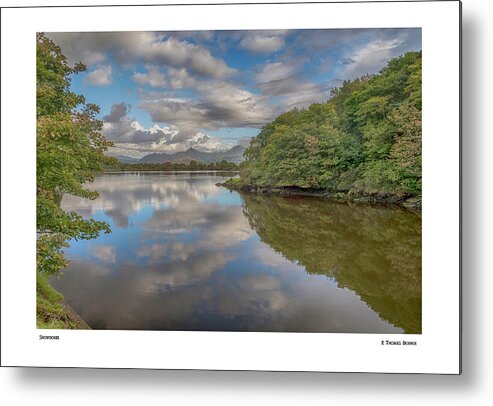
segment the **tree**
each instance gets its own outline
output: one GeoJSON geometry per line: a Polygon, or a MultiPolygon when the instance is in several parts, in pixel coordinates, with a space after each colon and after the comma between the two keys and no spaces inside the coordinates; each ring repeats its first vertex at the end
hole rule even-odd
{"type": "Polygon", "coordinates": [[[191,160],[189,164],[189,169],[190,171],[194,171],[198,170],[198,162],[195,160],[191,160]]]}
{"type": "Polygon", "coordinates": [[[245,152],[245,162],[240,166],[243,184],[278,187],[296,187],[328,190],[334,192],[361,194],[390,194],[402,197],[417,196],[421,194],[421,52],[409,52],[393,59],[376,75],[367,75],[352,81],[345,81],[341,87],[332,90],[330,99],[325,103],[315,103],[304,109],[294,109],[280,115],[274,120],[264,126],[245,152]]]}
{"type": "Polygon", "coordinates": [[[100,107],[86,102],[82,95],[77,95],[70,90],[71,75],[85,71],[86,67],[81,62],[70,68],[60,48],[43,33],[38,33],[37,38],[37,160],[37,266],[39,272],[50,275],[56,273],[68,264],[63,255],[63,248],[68,247],[68,240],[88,239],[97,237],[101,231],[110,232],[109,224],[91,219],[85,219],[76,213],[62,211],[60,204],[63,195],[68,194],[94,200],[98,196],[97,192],[86,189],[83,185],[94,180],[95,173],[102,170],[103,165],[115,163],[103,154],[111,144],[104,137],[101,132],[102,124],[96,117],[100,107]]]}

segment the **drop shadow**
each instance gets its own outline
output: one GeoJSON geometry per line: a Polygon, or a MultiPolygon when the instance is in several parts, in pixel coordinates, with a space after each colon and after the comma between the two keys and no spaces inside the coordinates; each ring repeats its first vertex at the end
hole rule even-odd
{"type": "Polygon", "coordinates": [[[462,213],[462,271],[463,333],[462,350],[463,372],[462,376],[434,375],[420,375],[329,373],[200,371],[154,370],[117,370],[70,368],[16,368],[14,374],[19,384],[34,387],[57,386],[103,388],[111,389],[129,385],[136,389],[145,389],[150,387],[185,389],[192,387],[196,390],[202,389],[223,391],[226,386],[229,390],[256,389],[283,390],[284,392],[314,390],[328,392],[352,389],[356,385],[358,389],[369,393],[386,391],[388,393],[408,391],[411,386],[424,394],[447,390],[448,395],[473,389],[477,385],[479,356],[478,339],[480,321],[478,318],[480,301],[477,295],[479,280],[479,231],[481,224],[481,216],[479,204],[481,164],[479,158],[482,146],[478,126],[480,110],[477,105],[479,86],[479,22],[468,16],[463,17],[463,86],[462,103],[463,107],[462,128],[462,184],[463,188],[462,213]]]}

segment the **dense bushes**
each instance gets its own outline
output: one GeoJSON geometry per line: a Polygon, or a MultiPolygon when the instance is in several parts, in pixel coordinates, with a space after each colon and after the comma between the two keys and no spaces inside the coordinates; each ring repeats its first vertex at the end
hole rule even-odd
{"type": "Polygon", "coordinates": [[[142,163],[138,162],[134,163],[117,163],[113,167],[109,167],[109,169],[117,169],[125,171],[203,171],[213,171],[217,170],[224,171],[234,171],[238,170],[238,166],[233,162],[229,162],[225,160],[218,162],[200,162],[192,160],[188,163],[176,163],[172,162],[156,163],[142,163]]]}
{"type": "Polygon", "coordinates": [[[332,96],[325,104],[314,104],[305,109],[286,112],[264,126],[258,136],[254,138],[246,152],[241,174],[244,183],[277,187],[288,186],[366,194],[383,193],[405,196],[417,196],[421,194],[421,52],[411,52],[392,60],[376,75],[362,77],[352,81],[346,81],[340,88],[332,90],[332,96]]]}

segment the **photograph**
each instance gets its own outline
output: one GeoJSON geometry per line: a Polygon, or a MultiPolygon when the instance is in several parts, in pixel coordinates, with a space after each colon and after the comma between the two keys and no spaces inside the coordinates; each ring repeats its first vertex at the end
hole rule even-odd
{"type": "Polygon", "coordinates": [[[46,1],[0,0],[1,260],[0,289],[0,405],[134,405],[293,406],[341,405],[348,406],[489,405],[493,396],[492,293],[493,168],[491,118],[493,83],[493,2],[474,0],[144,0],[123,1],[83,0],[46,1]]]}
{"type": "Polygon", "coordinates": [[[63,368],[426,374],[460,374],[462,370],[461,101],[461,3],[457,1],[269,3],[67,6],[2,8],[2,105],[2,168],[12,168],[2,184],[1,360],[0,365],[63,368]]]}
{"type": "Polygon", "coordinates": [[[142,31],[38,31],[32,41],[36,41],[36,270],[36,328],[48,337],[51,329],[303,333],[422,334],[422,203],[422,55],[422,27],[348,28],[142,31]]]}

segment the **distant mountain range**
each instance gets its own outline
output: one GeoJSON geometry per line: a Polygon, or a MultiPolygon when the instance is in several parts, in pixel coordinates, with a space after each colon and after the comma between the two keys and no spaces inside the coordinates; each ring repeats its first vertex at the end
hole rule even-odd
{"type": "Polygon", "coordinates": [[[122,155],[115,155],[107,154],[110,156],[117,159],[119,162],[124,163],[136,163],[140,160],[138,158],[134,158],[122,155]]]}
{"type": "Polygon", "coordinates": [[[167,162],[176,163],[184,163],[188,164],[192,159],[198,162],[219,162],[224,160],[238,164],[243,161],[243,154],[246,148],[240,145],[237,145],[229,150],[220,152],[204,152],[191,148],[185,151],[172,154],[162,153],[154,153],[147,155],[140,159],[132,158],[120,155],[113,156],[123,163],[163,163],[167,162]]]}

